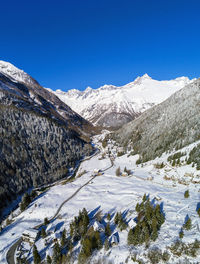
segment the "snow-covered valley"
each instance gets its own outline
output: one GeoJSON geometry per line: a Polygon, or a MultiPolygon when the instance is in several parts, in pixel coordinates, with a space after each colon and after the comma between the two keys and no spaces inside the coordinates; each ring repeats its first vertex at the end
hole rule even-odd
{"type": "MultiPolygon", "coordinates": [[[[45,244],[45,240],[41,236],[36,242],[36,246],[43,260],[48,255],[53,255],[53,246],[55,242],[55,234],[57,234],[57,240],[60,241],[59,236],[65,227],[68,239],[70,236],[70,224],[74,217],[78,215],[80,210],[86,208],[89,214],[90,219],[98,214],[101,216],[101,222],[104,226],[110,221],[111,233],[108,239],[117,234],[118,241],[106,250],[104,246],[99,251],[94,251],[89,263],[96,263],[101,260],[104,263],[112,263],[116,264],[125,263],[134,263],[133,258],[137,264],[140,259],[144,263],[151,263],[148,257],[148,252],[157,247],[164,252],[166,250],[169,254],[170,258],[167,263],[186,263],[187,258],[189,263],[196,263],[200,261],[199,253],[192,257],[191,254],[183,252],[180,256],[176,255],[170,247],[174,243],[179,239],[179,234],[187,217],[191,218],[192,226],[190,230],[184,230],[184,237],[180,240],[187,244],[191,243],[200,237],[199,229],[200,221],[197,211],[199,207],[200,197],[199,187],[200,179],[200,172],[190,165],[185,164],[186,155],[181,158],[181,164],[173,166],[167,161],[168,156],[176,152],[161,155],[161,157],[143,164],[135,165],[139,155],[132,156],[128,154],[118,157],[114,147],[112,143],[108,144],[106,148],[103,148],[101,142],[105,135],[95,137],[94,142],[101,152],[94,156],[90,159],[82,162],[77,173],[77,177],[72,182],[64,182],[54,186],[40,194],[28,207],[24,212],[20,213],[18,208],[9,219],[13,222],[3,229],[0,238],[0,263],[6,263],[6,254],[10,247],[21,237],[23,232],[30,227],[34,227],[43,222],[45,217],[49,219],[55,214],[60,205],[65,200],[78,190],[83,185],[88,182],[75,196],[66,203],[62,207],[57,218],[53,220],[47,227],[48,230],[55,230],[52,232],[48,231],[46,240],[50,241],[45,244]],[[147,247],[144,245],[133,246],[127,244],[127,238],[130,227],[129,223],[138,216],[135,208],[137,203],[142,202],[143,194],[149,195],[150,202],[161,204],[165,217],[165,221],[158,233],[158,237],[155,241],[151,241],[147,247]],[[127,225],[125,229],[121,231],[114,223],[114,219],[117,212],[121,212],[127,225]],[[119,166],[122,172],[120,176],[116,176],[116,171],[119,166]],[[184,199],[184,192],[189,189],[189,197],[184,199]],[[125,167],[132,172],[128,174],[123,172],[125,167]],[[92,176],[99,171],[99,175],[92,179],[92,176]],[[106,219],[108,212],[111,216],[111,220],[106,219]],[[165,165],[161,168],[157,165],[162,163],[165,165]],[[110,158],[114,160],[112,165],[110,158]]],[[[80,252],[81,246],[80,241],[74,245],[71,254],[71,259],[72,263],[78,263],[78,255],[80,252]]],[[[31,248],[28,244],[23,242],[24,255],[29,261],[33,261],[31,248]]],[[[180,151],[188,153],[198,142],[185,148],[180,151]]],[[[105,241],[105,235],[102,231],[101,235],[102,241],[105,241]]]]}

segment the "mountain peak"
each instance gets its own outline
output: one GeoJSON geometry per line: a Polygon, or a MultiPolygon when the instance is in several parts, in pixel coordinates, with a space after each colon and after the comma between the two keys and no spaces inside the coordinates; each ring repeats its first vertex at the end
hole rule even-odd
{"type": "Polygon", "coordinates": [[[139,78],[143,79],[152,79],[146,72],[144,75],[139,78]]]}
{"type": "Polygon", "coordinates": [[[152,79],[147,73],[143,74],[145,75],[139,76],[135,79],[133,83],[135,84],[139,84],[137,85],[141,84],[144,80],[152,80],[152,79]]]}
{"type": "Polygon", "coordinates": [[[16,82],[20,82],[28,84],[32,84],[33,85],[38,84],[31,76],[22,70],[16,67],[12,64],[8,62],[0,60],[0,72],[10,78],[16,82]]]}

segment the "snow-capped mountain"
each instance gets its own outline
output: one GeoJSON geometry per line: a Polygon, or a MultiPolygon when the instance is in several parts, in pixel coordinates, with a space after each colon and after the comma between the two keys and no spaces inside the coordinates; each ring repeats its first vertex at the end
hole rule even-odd
{"type": "Polygon", "coordinates": [[[55,95],[46,90],[30,76],[7,62],[1,62],[0,67],[0,166],[0,217],[3,208],[20,193],[32,187],[50,183],[70,175],[68,173],[70,167],[75,167],[78,161],[91,152],[92,148],[89,137],[93,130],[93,126],[64,103],[55,95]],[[89,143],[85,141],[88,139],[89,143]]]}
{"type": "Polygon", "coordinates": [[[134,150],[134,152],[140,154],[141,159],[144,161],[150,160],[160,156],[166,151],[171,151],[174,149],[179,149],[183,147],[199,140],[200,114],[199,108],[200,96],[200,79],[197,79],[172,95],[165,101],[143,113],[136,119],[128,124],[124,125],[120,130],[116,131],[113,135],[119,143],[134,150]]]}
{"type": "Polygon", "coordinates": [[[167,81],[159,81],[153,79],[146,74],[141,77],[137,77],[134,81],[119,87],[112,85],[104,85],[97,89],[93,89],[90,87],[83,91],[75,90],[75,89],[64,92],[60,90],[57,90],[53,93],[58,96],[61,100],[70,106],[75,111],[89,121],[96,125],[107,128],[109,127],[116,128],[132,120],[146,110],[155,105],[163,101],[175,92],[191,82],[188,77],[182,77],[167,81]]]}
{"type": "MultiPolygon", "coordinates": [[[[18,97],[21,105],[23,103],[20,101],[25,99],[27,105],[27,99],[31,107],[37,108],[37,111],[41,110],[41,112],[49,115],[50,114],[53,118],[65,123],[68,127],[78,131],[78,133],[86,135],[88,132],[92,133],[93,129],[91,124],[74,111],[54,94],[50,92],[45,89],[34,79],[30,75],[19,69],[10,63],[4,61],[0,61],[0,91],[5,91],[18,97]]],[[[16,105],[16,98],[15,103],[16,105]]]]}
{"type": "Polygon", "coordinates": [[[22,70],[16,67],[12,64],[11,63],[0,60],[0,72],[10,78],[12,78],[13,81],[22,82],[31,85],[38,85],[38,82],[32,78],[32,77],[22,70]]]}

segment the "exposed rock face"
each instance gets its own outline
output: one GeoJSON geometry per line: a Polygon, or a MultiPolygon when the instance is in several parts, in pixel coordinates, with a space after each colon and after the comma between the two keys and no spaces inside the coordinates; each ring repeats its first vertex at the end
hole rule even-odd
{"type": "Polygon", "coordinates": [[[77,161],[92,151],[91,145],[81,138],[89,135],[88,129],[93,129],[92,125],[77,114],[55,96],[42,87],[35,81],[31,77],[25,80],[18,80],[7,74],[2,73],[0,69],[0,202],[1,200],[0,210],[12,199],[18,194],[33,186],[37,186],[55,181],[67,175],[69,167],[74,167],[77,161]]]}

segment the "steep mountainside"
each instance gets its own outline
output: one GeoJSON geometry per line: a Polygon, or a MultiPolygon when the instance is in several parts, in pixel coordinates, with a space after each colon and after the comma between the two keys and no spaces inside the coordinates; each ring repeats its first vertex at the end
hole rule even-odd
{"type": "Polygon", "coordinates": [[[147,109],[163,101],[175,92],[191,82],[187,77],[183,77],[168,81],[159,81],[151,79],[146,73],[145,75],[126,85],[119,87],[111,85],[105,85],[97,89],[93,89],[89,87],[84,91],[82,92],[78,90],[71,90],[67,92],[62,92],[60,89],[54,92],[59,98],[86,119],[96,125],[107,128],[119,128],[124,124],[133,120],[134,119],[147,109]]]}
{"type": "Polygon", "coordinates": [[[89,154],[92,149],[91,145],[82,139],[83,136],[88,135],[87,129],[93,129],[92,125],[77,114],[55,96],[43,88],[34,80],[29,76],[19,70],[19,75],[9,71],[5,72],[6,67],[2,67],[2,65],[16,68],[10,64],[1,62],[0,67],[0,149],[0,210],[17,194],[25,190],[30,187],[52,182],[66,176],[69,168],[75,166],[76,162],[84,156],[89,154]]]}
{"type": "Polygon", "coordinates": [[[5,91],[5,90],[12,94],[14,94],[27,102],[28,101],[33,108],[39,108],[41,112],[45,113],[55,119],[58,120],[69,127],[77,131],[81,135],[85,136],[94,133],[94,127],[87,121],[78,114],[72,110],[69,106],[64,103],[54,94],[50,92],[45,89],[35,80],[25,72],[17,68],[8,62],[0,61],[0,79],[1,83],[0,85],[0,89],[5,91]]]}
{"type": "Polygon", "coordinates": [[[174,148],[180,148],[200,139],[200,133],[199,129],[200,125],[200,79],[193,82],[174,94],[165,101],[143,113],[140,117],[126,125],[123,126],[120,130],[113,134],[114,138],[122,145],[133,149],[135,153],[139,153],[141,156],[141,161],[147,161],[161,155],[164,151],[171,150],[174,148]]]}

